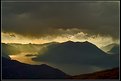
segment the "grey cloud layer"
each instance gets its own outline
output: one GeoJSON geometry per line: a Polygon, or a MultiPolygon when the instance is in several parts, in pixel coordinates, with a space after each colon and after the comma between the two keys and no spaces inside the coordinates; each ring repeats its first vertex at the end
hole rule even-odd
{"type": "Polygon", "coordinates": [[[115,2],[85,2],[71,3],[63,2],[59,3],[53,2],[55,3],[50,2],[50,3],[45,2],[40,2],[36,3],[36,2],[31,3],[27,2],[25,3],[19,2],[16,2],[12,3],[3,3],[2,10],[3,27],[2,30],[4,32],[13,32],[18,33],[24,35],[36,36],[51,35],[60,35],[62,32],[59,31],[59,29],[63,29],[63,30],[67,29],[71,29],[76,28],[82,31],[87,32],[93,34],[111,35],[112,37],[117,38],[118,38],[119,30],[119,3],[115,2]]]}

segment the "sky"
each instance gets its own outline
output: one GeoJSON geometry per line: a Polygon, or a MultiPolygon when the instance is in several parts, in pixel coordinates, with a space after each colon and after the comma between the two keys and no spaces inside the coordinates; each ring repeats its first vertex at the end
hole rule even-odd
{"type": "Polygon", "coordinates": [[[29,43],[41,44],[55,41],[56,42],[64,42],[69,40],[74,41],[80,41],[80,42],[84,41],[88,41],[98,46],[99,47],[113,43],[119,43],[119,2],[2,2],[2,29],[1,33],[2,39],[1,41],[4,43],[20,43],[24,44],[29,43]]]}

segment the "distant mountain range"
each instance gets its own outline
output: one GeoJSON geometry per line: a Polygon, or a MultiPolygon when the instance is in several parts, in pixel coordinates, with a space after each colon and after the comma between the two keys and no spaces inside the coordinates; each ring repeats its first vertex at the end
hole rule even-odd
{"type": "MultiPolygon", "coordinates": [[[[60,69],[64,72],[68,74],[75,75],[80,74],[93,72],[116,67],[119,67],[119,54],[108,54],[100,49],[95,45],[87,41],[83,42],[78,42],[68,41],[66,42],[60,43],[56,43],[56,42],[39,45],[33,44],[23,44],[25,45],[19,44],[3,44],[2,47],[4,51],[2,55],[4,58],[7,55],[9,55],[9,51],[13,51],[15,53],[14,51],[17,51],[17,53],[24,51],[28,52],[27,51],[33,52],[38,52],[38,54],[33,57],[32,60],[36,62],[41,62],[48,63],[48,64],[58,68],[59,69],[60,69]],[[7,54],[6,53],[7,50],[7,54]],[[15,47],[15,50],[14,49],[15,47]]],[[[30,57],[34,55],[34,54],[31,53],[25,56],[26,57],[30,57]]]]}
{"type": "MultiPolygon", "coordinates": [[[[118,66],[118,62],[119,64],[118,60],[112,59],[114,58],[111,56],[116,56],[114,55],[110,55],[101,50],[95,45],[87,41],[85,42],[77,42],[67,41],[67,42],[51,45],[50,44],[47,48],[49,49],[42,54],[38,54],[38,56],[32,59],[35,61],[43,61],[55,63],[70,64],[84,64],[97,66],[102,67],[104,66],[105,68],[105,66],[110,67],[118,66]]],[[[116,58],[118,59],[118,57],[116,58]]]]}
{"type": "Polygon", "coordinates": [[[110,54],[119,54],[119,45],[115,45],[117,46],[113,46],[110,51],[107,52],[110,54]]]}
{"type": "Polygon", "coordinates": [[[39,51],[42,47],[42,45],[40,44],[15,44],[17,43],[13,44],[15,43],[10,43],[8,44],[2,43],[2,52],[7,53],[5,54],[11,55],[18,54],[22,52],[35,53],[39,51]]]}
{"type": "Polygon", "coordinates": [[[35,53],[39,53],[37,52],[41,51],[42,48],[46,48],[47,46],[52,45],[59,44],[56,42],[51,42],[51,43],[37,44],[30,44],[32,43],[26,44],[12,43],[7,43],[9,44],[2,43],[2,52],[9,55],[13,55],[18,54],[23,52],[28,53],[32,53],[30,54],[35,53]]]}
{"type": "Polygon", "coordinates": [[[119,45],[115,43],[114,43],[101,47],[102,50],[110,54],[119,54],[119,45]]]}

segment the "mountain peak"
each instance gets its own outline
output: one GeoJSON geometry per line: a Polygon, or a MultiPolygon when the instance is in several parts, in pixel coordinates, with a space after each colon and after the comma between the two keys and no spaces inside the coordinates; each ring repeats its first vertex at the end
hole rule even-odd
{"type": "Polygon", "coordinates": [[[60,44],[69,45],[81,45],[79,44],[84,45],[89,46],[87,45],[91,46],[95,46],[95,45],[87,41],[81,42],[68,41],[62,43],[60,44]]]}
{"type": "Polygon", "coordinates": [[[89,43],[91,42],[85,41],[82,43],[89,43]]]}
{"type": "Polygon", "coordinates": [[[75,42],[68,40],[70,41],[63,42],[66,43],[73,43],[75,42]]]}
{"type": "MultiPolygon", "coordinates": [[[[70,40],[62,43],[89,43],[91,42],[86,41],[82,42],[75,42],[70,40]]],[[[91,44],[92,44],[93,43],[91,43],[91,44]]]]}
{"type": "Polygon", "coordinates": [[[95,45],[90,42],[86,41],[85,42],[81,42],[81,43],[89,45],[95,45]]]}

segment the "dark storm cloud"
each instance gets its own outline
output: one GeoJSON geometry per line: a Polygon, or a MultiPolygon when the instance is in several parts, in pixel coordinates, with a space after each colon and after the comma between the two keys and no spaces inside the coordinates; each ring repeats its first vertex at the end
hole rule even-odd
{"type": "MultiPolygon", "coordinates": [[[[13,32],[18,33],[23,35],[32,36],[39,37],[37,36],[50,35],[61,35],[62,33],[63,32],[58,29],[63,29],[61,30],[66,31],[66,29],[71,29],[76,28],[80,30],[81,31],[86,32],[92,34],[96,34],[109,35],[113,37],[114,38],[118,38],[119,30],[119,3],[115,2],[76,2],[72,3],[62,2],[59,3],[55,2],[44,2],[23,2],[25,3],[19,2],[20,3],[16,2],[11,3],[5,2],[2,5],[2,18],[3,24],[2,31],[5,32],[13,32]]],[[[74,32],[76,31],[71,31],[74,32]]]]}

